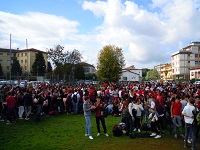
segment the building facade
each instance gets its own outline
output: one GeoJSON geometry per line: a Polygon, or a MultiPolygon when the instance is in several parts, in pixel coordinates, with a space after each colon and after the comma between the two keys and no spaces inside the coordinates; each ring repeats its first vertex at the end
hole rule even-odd
{"type": "Polygon", "coordinates": [[[87,74],[97,73],[96,72],[96,68],[92,65],[85,62],[81,62],[80,64],[82,65],[84,69],[84,73],[87,74]]]}
{"type": "Polygon", "coordinates": [[[168,81],[173,80],[172,67],[171,63],[169,64],[163,64],[161,67],[161,76],[160,74],[161,80],[168,81]]]}
{"type": "Polygon", "coordinates": [[[190,80],[195,79],[200,79],[200,67],[196,67],[198,68],[194,68],[190,69],[190,80]]]}
{"type": "Polygon", "coordinates": [[[179,51],[172,54],[172,67],[173,79],[184,79],[189,80],[190,78],[190,69],[193,68],[194,68],[200,65],[200,42],[191,42],[188,46],[180,50],[179,51]]]}
{"type": "Polygon", "coordinates": [[[141,82],[142,80],[142,69],[135,69],[135,67],[133,66],[130,67],[122,69],[122,73],[119,81],[136,81],[141,82]]]}
{"type": "Polygon", "coordinates": [[[11,63],[12,63],[14,58],[17,58],[22,69],[22,72],[25,73],[31,74],[32,66],[35,61],[36,55],[39,53],[37,52],[42,52],[45,62],[46,67],[47,65],[48,54],[47,53],[40,50],[34,49],[33,48],[29,49],[25,49],[21,50],[17,49],[6,49],[0,48],[0,64],[1,64],[4,75],[5,75],[10,72],[11,63]],[[11,53],[11,58],[10,56],[11,53]]]}

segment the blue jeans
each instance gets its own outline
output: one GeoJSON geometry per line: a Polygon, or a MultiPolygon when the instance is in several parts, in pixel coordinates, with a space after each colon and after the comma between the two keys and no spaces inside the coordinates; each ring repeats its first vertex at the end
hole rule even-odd
{"type": "Polygon", "coordinates": [[[197,126],[192,126],[192,149],[195,149],[196,147],[196,136],[197,130],[197,126]]]}
{"type": "Polygon", "coordinates": [[[41,104],[37,104],[37,110],[35,118],[35,122],[36,122],[40,121],[40,117],[42,110],[42,105],[41,104]]]}
{"type": "Polygon", "coordinates": [[[8,119],[10,122],[11,123],[16,121],[15,114],[15,108],[14,107],[12,108],[8,108],[8,119]]]}
{"type": "Polygon", "coordinates": [[[130,134],[131,135],[133,131],[134,119],[133,121],[132,117],[125,117],[124,119],[126,126],[126,132],[130,134]]]}
{"type": "Polygon", "coordinates": [[[188,140],[189,134],[192,130],[192,124],[185,123],[185,137],[184,144],[187,148],[188,144],[188,140]]]}
{"type": "Polygon", "coordinates": [[[74,113],[77,114],[78,112],[78,102],[74,103],[74,113]]]}
{"type": "Polygon", "coordinates": [[[91,135],[91,116],[85,116],[86,124],[85,134],[89,135],[90,137],[91,135]]]}
{"type": "Polygon", "coordinates": [[[176,126],[178,125],[179,126],[180,134],[182,134],[182,123],[181,116],[174,116],[173,120],[172,118],[173,125],[173,129],[175,134],[176,134],[176,126]]]}

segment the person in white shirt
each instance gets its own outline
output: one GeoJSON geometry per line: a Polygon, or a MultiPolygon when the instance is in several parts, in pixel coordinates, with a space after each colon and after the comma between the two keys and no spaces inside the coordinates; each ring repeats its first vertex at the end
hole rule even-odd
{"type": "Polygon", "coordinates": [[[129,126],[130,124],[129,128],[129,132],[130,138],[133,138],[132,134],[133,130],[134,123],[136,118],[136,113],[133,114],[134,111],[132,110],[137,110],[137,108],[136,103],[135,105],[133,100],[130,104],[129,102],[128,108],[130,116],[129,119],[129,126]]]}
{"type": "Polygon", "coordinates": [[[144,109],[141,103],[140,99],[136,99],[135,108],[136,106],[136,114],[135,123],[135,127],[134,131],[136,131],[137,128],[139,133],[140,132],[141,124],[141,118],[142,112],[144,109]]]}
{"type": "MultiPolygon", "coordinates": [[[[194,118],[194,116],[192,112],[195,109],[194,104],[195,101],[192,97],[191,99],[190,97],[189,102],[184,108],[182,112],[183,117],[184,115],[185,127],[185,134],[184,147],[187,148],[188,146],[188,136],[190,131],[193,131],[194,128],[192,124],[193,124],[194,118]]],[[[192,134],[192,149],[195,149],[194,136],[196,134],[192,134]]]]}

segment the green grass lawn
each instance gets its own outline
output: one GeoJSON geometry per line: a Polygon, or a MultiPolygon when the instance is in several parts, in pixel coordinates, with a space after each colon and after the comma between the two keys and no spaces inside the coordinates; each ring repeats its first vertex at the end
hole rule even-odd
{"type": "MultiPolygon", "coordinates": [[[[4,150],[10,149],[14,150],[18,149],[23,150],[23,149],[34,150],[91,150],[89,149],[96,150],[125,150],[123,149],[129,150],[133,149],[142,150],[179,150],[183,150],[183,139],[181,138],[176,139],[168,134],[165,134],[161,139],[147,138],[139,138],[131,139],[124,135],[121,137],[114,137],[112,133],[112,128],[114,124],[118,124],[122,118],[118,117],[108,116],[106,119],[106,124],[109,136],[110,137],[106,137],[103,133],[103,129],[101,127],[101,132],[102,134],[98,137],[96,136],[97,132],[94,114],[92,117],[92,134],[95,140],[91,140],[87,137],[85,137],[85,119],[83,115],[68,114],[63,114],[56,116],[49,116],[51,117],[43,116],[41,118],[41,122],[37,123],[34,122],[34,118],[33,114],[29,121],[21,120],[17,120],[16,124],[8,125],[4,122],[0,122],[0,150],[4,150]]],[[[200,148],[199,145],[198,143],[198,148],[200,148]]]]}

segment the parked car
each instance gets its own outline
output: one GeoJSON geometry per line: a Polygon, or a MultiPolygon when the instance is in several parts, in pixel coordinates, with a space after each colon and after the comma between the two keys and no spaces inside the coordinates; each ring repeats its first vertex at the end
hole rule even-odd
{"type": "Polygon", "coordinates": [[[195,81],[194,83],[195,85],[199,85],[200,83],[200,81],[195,81]]]}

